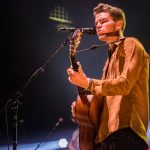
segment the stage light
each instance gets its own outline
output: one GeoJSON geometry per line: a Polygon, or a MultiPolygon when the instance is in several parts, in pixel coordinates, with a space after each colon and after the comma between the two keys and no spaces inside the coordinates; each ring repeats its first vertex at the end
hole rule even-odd
{"type": "Polygon", "coordinates": [[[66,148],[68,144],[68,141],[64,138],[63,138],[59,140],[58,144],[60,147],[61,148],[66,148]]]}
{"type": "Polygon", "coordinates": [[[57,21],[63,23],[71,24],[72,22],[70,18],[69,17],[68,12],[64,9],[66,8],[58,6],[54,8],[51,12],[49,18],[51,20],[57,21]]]}

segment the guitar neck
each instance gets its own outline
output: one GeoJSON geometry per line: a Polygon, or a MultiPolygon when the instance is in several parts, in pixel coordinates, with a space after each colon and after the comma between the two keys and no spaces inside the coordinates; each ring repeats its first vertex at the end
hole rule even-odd
{"type": "MultiPolygon", "coordinates": [[[[78,86],[77,85],[78,94],[90,95],[92,93],[90,91],[78,86]]],[[[72,66],[74,71],[78,71],[79,67],[79,63],[78,65],[75,57],[71,57],[72,66]]]]}
{"type": "Polygon", "coordinates": [[[77,86],[78,94],[81,95],[79,94],[87,95],[91,95],[91,91],[85,89],[81,87],[77,86]]]}

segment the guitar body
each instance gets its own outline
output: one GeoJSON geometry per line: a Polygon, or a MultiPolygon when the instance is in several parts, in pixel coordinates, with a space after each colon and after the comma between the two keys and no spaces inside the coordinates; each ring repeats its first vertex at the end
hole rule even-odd
{"type": "Polygon", "coordinates": [[[76,115],[76,119],[77,119],[80,125],[93,126],[89,118],[89,111],[90,105],[88,101],[87,96],[82,94],[79,94],[77,97],[75,111],[76,115]]]}
{"type": "MultiPolygon", "coordinates": [[[[88,97],[89,91],[88,92],[84,89],[80,87],[77,87],[78,91],[78,94],[76,102],[75,113],[76,117],[74,119],[78,122],[79,126],[79,140],[80,150],[94,150],[94,143],[98,126],[99,124],[99,118],[101,110],[102,97],[98,97],[95,95],[91,95],[92,97],[89,101],[88,97]]],[[[81,31],[76,30],[70,39],[70,55],[71,65],[74,70],[74,71],[78,71],[79,66],[76,60],[76,50],[80,42],[81,37],[82,33],[81,31]]]]}
{"type": "Polygon", "coordinates": [[[99,122],[102,109],[103,103],[103,96],[98,95],[100,96],[98,96],[94,95],[91,101],[89,111],[89,117],[92,123],[96,129],[99,127],[99,122]]]}
{"type": "Polygon", "coordinates": [[[80,95],[82,94],[78,95],[76,103],[76,120],[78,120],[79,126],[79,140],[80,150],[94,150],[94,143],[97,131],[97,130],[99,123],[100,112],[102,104],[102,98],[104,97],[97,98],[99,97],[93,96],[92,98],[90,104],[86,95],[80,95]]]}
{"type": "Polygon", "coordinates": [[[91,126],[95,128],[98,128],[100,112],[101,112],[102,102],[103,97],[97,97],[96,95],[92,95],[92,100],[91,98],[90,103],[87,96],[88,95],[79,94],[76,101],[76,109],[75,107],[76,113],[76,119],[78,120],[79,124],[85,125],[87,126],[91,126]]]}

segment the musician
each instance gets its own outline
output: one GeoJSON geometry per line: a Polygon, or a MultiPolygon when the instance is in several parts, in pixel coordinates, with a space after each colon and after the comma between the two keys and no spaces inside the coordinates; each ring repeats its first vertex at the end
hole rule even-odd
{"type": "MultiPolygon", "coordinates": [[[[91,96],[102,97],[101,102],[102,109],[100,111],[99,122],[95,139],[95,145],[90,149],[101,150],[146,150],[148,146],[148,139],[146,134],[148,125],[148,99],[149,64],[149,57],[140,41],[136,38],[132,37],[124,37],[124,32],[126,24],[126,20],[125,15],[122,9],[107,4],[99,3],[93,10],[94,15],[95,19],[96,30],[99,40],[109,44],[109,48],[108,53],[108,57],[103,69],[102,78],[100,79],[89,78],[83,71],[81,67],[78,71],[75,71],[71,68],[67,69],[68,77],[69,81],[74,85],[79,86],[86,89],[91,91],[91,96]]],[[[72,116],[77,119],[79,119],[76,116],[77,102],[73,102],[71,108],[72,106],[72,116]]],[[[83,147],[80,147],[81,150],[88,150],[83,147]]],[[[89,103],[93,102],[89,100],[89,103]]]]}

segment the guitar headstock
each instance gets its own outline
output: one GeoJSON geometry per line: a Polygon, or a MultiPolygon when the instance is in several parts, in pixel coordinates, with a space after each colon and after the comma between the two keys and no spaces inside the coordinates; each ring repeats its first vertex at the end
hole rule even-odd
{"type": "Polygon", "coordinates": [[[75,31],[71,37],[70,40],[70,47],[69,45],[70,49],[70,58],[71,64],[74,70],[77,71],[79,67],[77,62],[76,59],[76,53],[78,46],[79,46],[82,35],[82,32],[81,31],[77,29],[76,31],[75,29],[75,31]]]}

